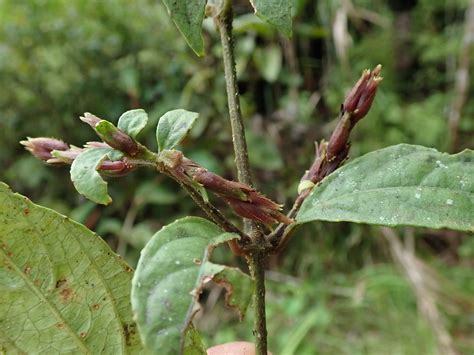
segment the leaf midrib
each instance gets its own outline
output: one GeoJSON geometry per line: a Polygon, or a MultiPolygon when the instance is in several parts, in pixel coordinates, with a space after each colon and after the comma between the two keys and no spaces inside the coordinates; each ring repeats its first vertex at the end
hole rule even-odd
{"type": "MultiPolygon", "coordinates": [[[[110,289],[94,259],[90,255],[82,243],[80,238],[75,233],[71,233],[72,237],[75,239],[81,250],[85,254],[95,271],[103,285],[110,300],[113,311],[115,316],[113,320],[118,321],[118,327],[121,339],[122,349],[126,349],[126,341],[123,332],[121,331],[122,323],[115,303],[115,299],[110,289]]],[[[44,297],[42,293],[38,291],[34,285],[29,282],[29,288],[33,287],[34,293],[40,294],[47,302],[49,306],[56,310],[64,324],[65,324],[74,336],[74,337],[78,339],[82,348],[89,352],[89,351],[83,342],[69,325],[67,321],[62,316],[54,304],[44,297]]],[[[41,234],[36,225],[31,222],[31,217],[22,217],[30,226],[35,229],[37,235],[41,235],[41,234]]],[[[49,254],[48,249],[41,238],[37,239],[46,251],[49,260],[52,266],[53,264],[49,254]]],[[[15,266],[15,267],[20,273],[22,277],[29,281],[29,279],[15,266]]],[[[28,205],[33,205],[30,201],[26,200],[25,203],[28,205]]],[[[10,200],[14,197],[8,196],[10,200]]],[[[76,223],[72,221],[68,218],[72,223],[76,223]]]]}
{"type": "Polygon", "coordinates": [[[28,287],[43,303],[47,305],[51,312],[61,323],[65,325],[65,329],[67,330],[69,334],[78,345],[80,349],[86,353],[90,353],[89,349],[85,345],[76,333],[69,325],[67,321],[52,302],[42,294],[26,275],[22,272],[10,257],[6,254],[4,250],[0,248],[0,250],[6,259],[10,264],[16,273],[21,277],[24,282],[28,287]]]}

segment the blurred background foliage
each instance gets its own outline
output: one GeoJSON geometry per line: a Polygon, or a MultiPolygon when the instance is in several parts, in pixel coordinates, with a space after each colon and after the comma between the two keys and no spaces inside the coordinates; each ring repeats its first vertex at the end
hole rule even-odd
{"type": "MultiPolygon", "coordinates": [[[[27,136],[54,136],[76,145],[95,139],[93,132],[77,118],[87,111],[114,122],[127,109],[144,108],[152,120],[139,139],[154,148],[154,130],[159,116],[171,108],[183,108],[201,113],[197,125],[182,147],[188,156],[229,179],[235,176],[218,35],[211,20],[204,20],[206,56],[198,59],[187,46],[158,0],[36,0],[26,1],[0,0],[0,179],[34,201],[71,216],[95,230],[134,266],[141,248],[159,227],[188,214],[201,215],[188,197],[171,181],[150,171],[137,171],[124,178],[110,180],[109,187],[114,203],[105,209],[85,200],[74,191],[66,168],[51,169],[32,158],[18,143],[27,136]]],[[[345,93],[363,69],[382,63],[384,79],[370,114],[357,128],[352,139],[352,156],[402,142],[424,145],[453,152],[474,146],[474,84],[465,92],[457,88],[456,77],[464,55],[472,68],[474,53],[463,44],[468,0],[293,0],[294,36],[288,40],[253,15],[246,0],[235,1],[236,56],[243,111],[248,131],[250,155],[257,187],[280,203],[291,205],[300,176],[313,160],[313,142],[329,136],[345,93]],[[454,109],[460,114],[459,124],[449,125],[454,109]],[[454,104],[461,94],[466,98],[459,107],[454,104]]],[[[389,230],[361,225],[317,223],[299,229],[286,251],[270,258],[268,268],[268,322],[271,350],[277,354],[474,354],[474,277],[474,239],[457,232],[402,228],[389,230]]],[[[209,345],[237,339],[251,339],[251,313],[242,324],[233,313],[223,307],[220,287],[208,286],[202,297],[204,308],[198,321],[209,345]]],[[[215,257],[245,267],[224,247],[215,257]]]]}

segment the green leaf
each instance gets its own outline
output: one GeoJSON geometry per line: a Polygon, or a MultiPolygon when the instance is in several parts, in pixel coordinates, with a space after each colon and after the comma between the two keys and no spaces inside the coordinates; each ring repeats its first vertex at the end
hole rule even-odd
{"type": "Polygon", "coordinates": [[[127,111],[120,116],[117,127],[127,134],[133,138],[135,138],[140,131],[146,126],[148,120],[148,116],[146,112],[142,109],[131,110],[127,111]]]}
{"type": "Polygon", "coordinates": [[[312,192],[304,202],[296,218],[298,224],[316,220],[335,221],[345,221],[392,226],[407,225],[434,228],[447,228],[464,231],[474,231],[474,152],[467,150],[454,155],[439,152],[430,148],[402,144],[379,150],[365,155],[342,167],[322,181],[312,192]]]}
{"type": "MultiPolygon", "coordinates": [[[[214,224],[204,219],[195,217],[186,217],[166,226],[156,233],[142,251],[135,275],[132,284],[132,306],[143,343],[151,351],[162,354],[178,354],[188,341],[184,339],[187,330],[196,311],[196,301],[203,283],[209,280],[215,276],[219,278],[218,282],[222,283],[225,277],[227,283],[234,282],[241,284],[243,290],[251,288],[251,282],[248,276],[235,269],[209,262],[209,258],[213,248],[218,245],[227,241],[238,238],[237,235],[223,232],[214,224]]],[[[232,304],[244,311],[244,297],[240,298],[236,294],[230,298],[232,304]]]]}
{"type": "Polygon", "coordinates": [[[72,163],[70,172],[72,181],[77,191],[89,199],[97,203],[106,205],[113,201],[107,192],[107,182],[105,182],[97,171],[97,169],[102,161],[107,157],[107,154],[112,150],[109,148],[89,148],[79,155],[72,163]]]}
{"type": "Polygon", "coordinates": [[[183,140],[192,127],[199,114],[181,109],[178,109],[169,111],[162,116],[159,121],[156,134],[159,150],[173,149],[175,147],[183,140]]]}
{"type": "Polygon", "coordinates": [[[288,36],[291,36],[292,32],[292,26],[291,7],[290,0],[250,0],[251,3],[255,11],[255,14],[259,17],[264,21],[274,26],[288,36]]]}
{"type": "Polygon", "coordinates": [[[202,35],[202,24],[205,13],[206,0],[162,0],[165,5],[172,20],[176,25],[184,37],[188,44],[198,56],[204,55],[204,47],[202,35]]]}
{"type": "Polygon", "coordinates": [[[51,210],[34,204],[26,198],[11,191],[6,184],[0,183],[0,265],[0,352],[10,354],[42,354],[61,353],[92,354],[106,353],[113,354],[140,353],[141,345],[132,316],[130,297],[132,270],[107,245],[103,240],[85,227],[51,210]]]}

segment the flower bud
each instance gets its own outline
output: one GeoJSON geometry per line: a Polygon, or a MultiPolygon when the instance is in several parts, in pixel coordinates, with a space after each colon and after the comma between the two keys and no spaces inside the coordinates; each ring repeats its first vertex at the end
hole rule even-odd
{"type": "Polygon", "coordinates": [[[106,160],[102,162],[98,168],[98,170],[101,174],[109,176],[122,176],[126,174],[135,169],[135,167],[126,163],[125,161],[114,161],[106,160]]]}
{"type": "MultiPolygon", "coordinates": [[[[118,150],[128,155],[133,156],[137,154],[140,150],[137,142],[127,134],[122,131],[111,123],[105,120],[103,120],[92,114],[86,112],[80,119],[91,126],[102,140],[109,146],[118,150]]],[[[101,146],[101,142],[90,142],[89,145],[98,147],[101,146]]]]}
{"type": "Polygon", "coordinates": [[[265,207],[258,203],[252,202],[248,202],[230,198],[222,197],[230,206],[236,213],[245,218],[255,220],[266,225],[274,224],[280,222],[286,224],[290,224],[294,221],[278,211],[281,207],[277,210],[265,207]]]}
{"type": "Polygon", "coordinates": [[[128,155],[132,156],[136,155],[139,151],[139,147],[136,141],[128,135],[116,127],[111,123],[102,119],[100,122],[96,124],[94,129],[101,139],[111,147],[116,149],[128,155]]]}
{"type": "Polygon", "coordinates": [[[64,151],[56,150],[52,151],[51,156],[52,154],[52,158],[48,159],[47,162],[49,164],[72,164],[72,163],[77,157],[79,155],[85,150],[80,148],[73,146],[69,149],[64,151]]]}
{"type": "Polygon", "coordinates": [[[175,176],[183,178],[185,175],[208,190],[214,193],[227,202],[234,211],[242,217],[252,219],[268,225],[279,222],[289,224],[293,221],[280,212],[281,206],[263,195],[248,185],[238,182],[228,180],[207,170],[191,160],[183,157],[180,165],[175,167],[175,176]]]}
{"type": "Polygon", "coordinates": [[[103,142],[91,141],[92,142],[88,142],[83,146],[86,148],[112,148],[109,145],[103,142]]]}
{"type": "Polygon", "coordinates": [[[54,151],[63,151],[69,149],[68,145],[62,141],[57,139],[44,137],[32,138],[27,137],[27,140],[20,141],[20,145],[21,144],[36,157],[46,162],[53,157],[51,153],[54,151]]]}
{"type": "Polygon", "coordinates": [[[345,113],[338,123],[332,134],[330,139],[327,145],[327,156],[329,160],[336,156],[341,152],[344,151],[348,143],[349,137],[352,127],[352,123],[350,120],[351,116],[348,117],[345,113]]]}
{"type": "Polygon", "coordinates": [[[373,71],[368,70],[364,70],[360,78],[345,99],[343,106],[344,111],[351,113],[351,122],[354,124],[361,119],[368,113],[373,101],[379,84],[382,79],[380,75],[382,67],[380,64],[375,67],[373,71]]]}
{"type": "Polygon", "coordinates": [[[80,120],[88,124],[89,124],[94,130],[96,126],[101,120],[101,119],[94,115],[90,113],[86,112],[85,114],[84,112],[84,116],[80,116],[80,120]]]}

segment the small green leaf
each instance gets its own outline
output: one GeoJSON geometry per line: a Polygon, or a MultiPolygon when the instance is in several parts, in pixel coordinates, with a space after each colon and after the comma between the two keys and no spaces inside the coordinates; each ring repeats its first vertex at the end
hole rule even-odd
{"type": "Polygon", "coordinates": [[[143,351],[133,318],[130,301],[132,269],[115,254],[102,239],[85,227],[49,209],[34,204],[26,198],[11,191],[6,184],[0,183],[0,261],[0,337],[0,352],[8,354],[46,354],[59,353],[82,354],[137,354],[143,351]]]}
{"type": "Polygon", "coordinates": [[[97,169],[102,161],[106,158],[111,149],[109,148],[89,148],[79,155],[72,163],[70,172],[72,181],[77,191],[89,199],[97,203],[106,205],[113,201],[107,192],[107,182],[105,182],[97,171],[97,169]]]}
{"type": "Polygon", "coordinates": [[[162,0],[165,5],[172,20],[176,25],[184,37],[188,44],[198,56],[204,55],[204,47],[202,35],[202,24],[205,13],[206,0],[162,0]]]}
{"type": "Polygon", "coordinates": [[[444,228],[465,231],[474,231],[474,152],[467,150],[454,155],[439,152],[430,148],[402,144],[379,150],[365,155],[342,167],[322,181],[320,185],[316,186],[303,204],[296,218],[298,224],[316,220],[337,221],[346,221],[391,226],[407,225],[439,229],[444,228]]]}
{"type": "MultiPolygon", "coordinates": [[[[195,217],[188,217],[179,220],[163,228],[155,234],[142,251],[135,275],[132,284],[132,306],[143,343],[151,351],[162,354],[175,354],[180,353],[187,340],[183,340],[196,310],[196,301],[203,283],[217,275],[223,279],[231,274],[231,280],[226,282],[238,281],[242,285],[242,290],[249,290],[251,282],[248,276],[235,269],[209,262],[209,258],[213,248],[218,245],[227,241],[238,238],[237,235],[223,232],[214,224],[204,219],[195,217]]],[[[242,297],[235,296],[234,304],[242,310],[244,302],[242,297]]]]}
{"type": "Polygon", "coordinates": [[[292,32],[292,24],[291,7],[290,0],[250,0],[251,3],[255,10],[255,14],[259,17],[264,21],[274,26],[288,36],[291,36],[292,32]]]}
{"type": "Polygon", "coordinates": [[[148,121],[148,116],[146,112],[142,109],[131,110],[127,111],[120,116],[117,127],[127,134],[133,138],[135,138],[140,131],[145,127],[148,121]]]}
{"type": "Polygon", "coordinates": [[[160,151],[173,149],[175,147],[183,140],[192,127],[199,114],[181,109],[177,109],[175,110],[169,111],[162,116],[159,121],[156,134],[158,145],[160,151]]]}

